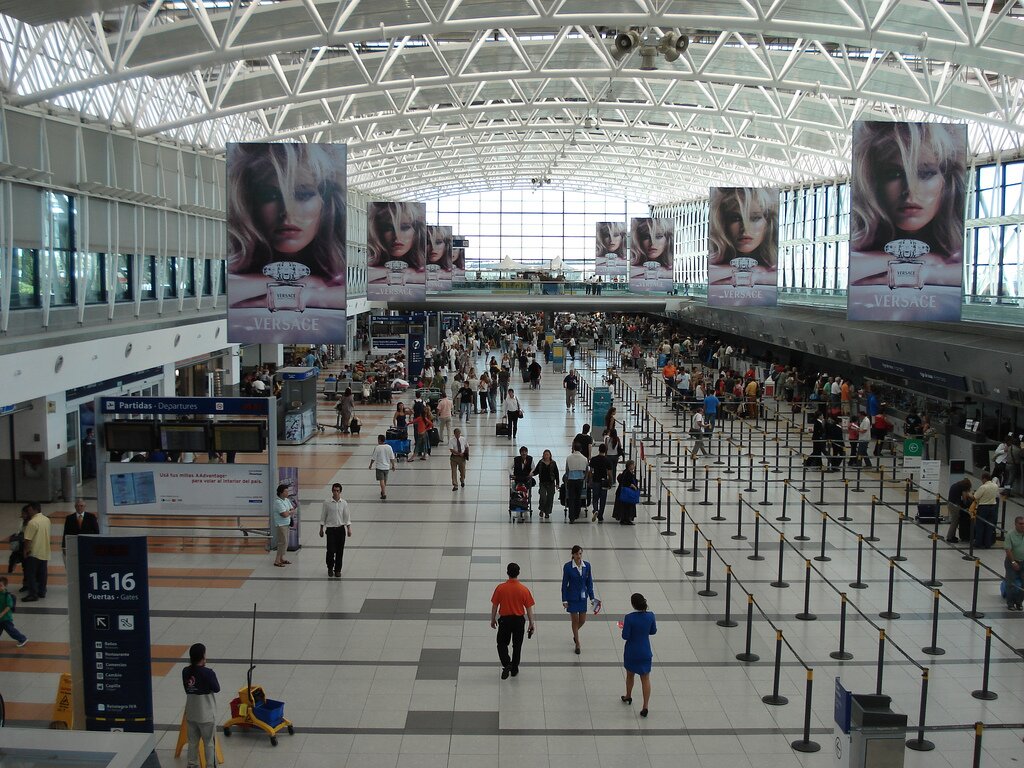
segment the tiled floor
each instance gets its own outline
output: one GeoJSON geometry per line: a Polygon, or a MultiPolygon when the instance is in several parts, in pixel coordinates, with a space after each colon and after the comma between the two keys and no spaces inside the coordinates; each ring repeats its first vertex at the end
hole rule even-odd
{"type": "MultiPolygon", "coordinates": [[[[390,417],[382,410],[359,409],[364,431],[357,439],[328,432],[304,447],[282,451],[282,463],[300,467],[304,521],[301,549],[287,570],[273,569],[271,556],[251,549],[153,547],[151,566],[170,570],[152,584],[152,637],[166,663],[153,683],[163,765],[185,765],[172,754],[183,703],[176,650],[202,640],[224,688],[219,700],[225,716],[234,691],[245,684],[252,604],[258,607],[255,680],[285,705],[296,735],[282,734],[276,749],[264,737],[240,732],[221,740],[228,766],[410,768],[530,765],[539,768],[596,764],[606,768],[809,766],[831,766],[833,678],[857,692],[874,692],[879,634],[862,612],[911,658],[888,646],[883,687],[898,709],[917,723],[922,665],[930,665],[929,724],[1020,723],[1024,718],[1024,660],[994,643],[991,686],[1000,699],[986,703],[969,696],[980,685],[985,626],[989,625],[1014,648],[1024,646],[1024,619],[1006,612],[990,576],[983,579],[979,597],[980,623],[968,620],[946,602],[941,605],[937,642],[947,653],[929,657],[920,650],[930,644],[931,592],[915,580],[927,580],[931,552],[927,532],[909,524],[904,530],[905,570],[897,574],[893,605],[901,619],[882,622],[888,573],[886,557],[865,548],[861,590],[848,588],[856,573],[856,533],[866,533],[871,493],[878,493],[878,475],[864,474],[865,493],[851,494],[849,533],[828,521],[825,563],[811,559],[810,622],[793,618],[803,609],[805,560],[820,554],[821,509],[839,517],[844,491],[831,477],[819,508],[817,475],[808,476],[807,542],[785,552],[786,589],[776,588],[779,529],[790,539],[799,533],[799,492],[789,492],[789,522],[778,522],[784,473],[769,475],[768,507],[761,503],[764,471],[755,463],[753,492],[743,493],[763,514],[759,561],[752,561],[754,512],[746,508],[741,540],[735,540],[737,493],[747,486],[747,462],[740,478],[708,460],[711,501],[722,476],[722,521],[712,521],[717,505],[703,506],[703,473],[696,492],[664,463],[662,476],[673,498],[673,530],[679,531],[679,502],[683,503],[721,555],[712,565],[713,596],[700,596],[706,578],[685,576],[693,556],[675,556],[671,549],[693,544],[690,523],[681,537],[660,535],[667,523],[652,521],[656,506],[642,506],[636,527],[564,523],[557,507],[551,522],[508,523],[507,474],[516,448],[526,444],[536,458],[549,447],[561,465],[587,411],[565,412],[559,376],[548,373],[539,392],[519,391],[525,414],[517,443],[494,437],[495,415],[474,415],[465,427],[473,450],[467,487],[452,493],[444,448],[426,462],[404,463],[391,479],[388,502],[380,502],[367,459],[376,435],[390,417]],[[489,595],[509,560],[517,561],[538,602],[538,633],[525,644],[521,675],[501,682],[489,617],[489,595]],[[635,591],[643,592],[658,618],[650,718],[623,704],[622,643],[616,626],[635,591]],[[561,567],[575,543],[583,545],[606,609],[582,630],[583,653],[575,656],[559,590],[561,567]],[[341,580],[327,578],[317,531],[318,500],[332,481],[343,482],[354,520],[341,580]],[[814,670],[810,736],[824,748],[811,756],[792,751],[803,725],[807,673],[796,655],[814,670]],[[838,646],[840,600],[822,574],[850,597],[846,646],[855,659],[839,664],[828,657],[838,646]],[[772,692],[775,633],[769,619],[785,636],[779,686],[789,705],[769,707],[760,698],[772,692]],[[751,632],[756,664],[735,661],[745,642],[746,588],[759,606],[751,632]],[[720,628],[725,601],[723,560],[732,565],[731,611],[737,628],[720,628]]],[[[20,609],[17,622],[32,642],[23,650],[0,644],[0,688],[14,711],[43,720],[66,648],[37,641],[67,639],[64,587],[58,584],[44,603],[20,609]],[[49,661],[46,669],[23,670],[23,658],[49,661]]],[[[970,766],[973,732],[935,733],[936,752],[906,752],[908,766],[970,766]]],[[[943,593],[965,608],[970,604],[973,566],[943,543],[937,555],[943,593]]],[[[1020,761],[1022,730],[986,731],[982,766],[1011,766],[1020,761]]],[[[895,552],[895,511],[878,508],[878,551],[895,552]]],[[[884,497],[902,509],[902,492],[890,484],[884,497]]],[[[981,552],[983,562],[999,568],[1000,551],[981,552]]],[[[14,530],[15,508],[6,507],[2,519],[14,530]]],[[[763,444],[757,434],[749,443],[758,459],[763,444]]],[[[702,541],[696,567],[707,572],[702,541]]],[[[320,418],[334,423],[326,405],[320,418]]]]}

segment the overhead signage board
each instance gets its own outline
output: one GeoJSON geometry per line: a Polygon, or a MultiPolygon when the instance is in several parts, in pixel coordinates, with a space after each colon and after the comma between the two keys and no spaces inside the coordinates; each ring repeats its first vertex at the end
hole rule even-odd
{"type": "Polygon", "coordinates": [[[871,368],[888,373],[900,376],[907,379],[931,384],[958,391],[967,391],[966,379],[962,376],[927,369],[907,364],[869,356],[868,361],[871,368]]]}
{"type": "Polygon", "coordinates": [[[104,397],[99,399],[102,414],[110,415],[268,415],[271,398],[206,398],[184,397],[104,397]]]}

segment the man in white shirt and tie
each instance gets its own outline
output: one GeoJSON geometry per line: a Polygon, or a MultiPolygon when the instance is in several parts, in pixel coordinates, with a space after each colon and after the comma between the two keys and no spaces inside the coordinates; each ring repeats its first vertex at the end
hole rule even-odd
{"type": "Polygon", "coordinates": [[[461,429],[457,428],[453,432],[453,436],[448,445],[450,453],[450,460],[452,483],[452,490],[457,491],[460,485],[464,488],[465,484],[466,468],[469,456],[469,450],[468,441],[462,435],[461,429]]]}
{"type": "Polygon", "coordinates": [[[344,487],[339,483],[333,483],[331,497],[324,501],[320,519],[319,537],[324,537],[326,532],[326,561],[328,576],[340,577],[342,565],[346,536],[351,536],[352,531],[347,501],[340,496],[344,487]]]}

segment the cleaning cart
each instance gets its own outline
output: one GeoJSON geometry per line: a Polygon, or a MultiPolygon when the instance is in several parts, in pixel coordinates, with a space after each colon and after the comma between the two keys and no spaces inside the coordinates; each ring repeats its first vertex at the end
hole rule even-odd
{"type": "Polygon", "coordinates": [[[293,724],[284,717],[284,702],[269,699],[261,686],[254,686],[252,682],[254,651],[256,612],[256,603],[253,607],[253,624],[250,654],[250,663],[247,673],[247,685],[238,691],[238,697],[231,701],[231,717],[223,726],[224,737],[230,737],[232,727],[249,728],[259,728],[269,735],[271,746],[277,746],[277,733],[286,728],[289,734],[294,734],[293,724]]]}

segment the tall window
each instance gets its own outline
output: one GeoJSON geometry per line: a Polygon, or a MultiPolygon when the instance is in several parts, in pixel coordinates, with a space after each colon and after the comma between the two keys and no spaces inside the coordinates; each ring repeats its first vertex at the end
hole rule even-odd
{"type": "Polygon", "coordinates": [[[38,251],[31,249],[15,248],[13,253],[10,307],[16,308],[39,307],[38,251]]]}
{"type": "Polygon", "coordinates": [[[44,238],[42,256],[50,260],[48,266],[51,278],[50,289],[50,306],[66,305],[75,303],[74,226],[75,204],[71,196],[47,191],[44,195],[45,217],[44,238]]]}

